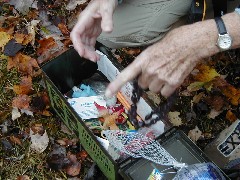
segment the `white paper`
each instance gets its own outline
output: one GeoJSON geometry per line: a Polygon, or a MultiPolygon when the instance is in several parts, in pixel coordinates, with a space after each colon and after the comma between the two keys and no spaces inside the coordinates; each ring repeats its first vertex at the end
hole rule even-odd
{"type": "MultiPolygon", "coordinates": [[[[114,65],[107,57],[106,55],[105,55],[101,52],[97,50],[96,52],[99,54],[100,54],[100,59],[101,60],[97,61],[98,66],[98,70],[102,72],[107,78],[110,82],[111,82],[116,79],[116,78],[120,72],[119,71],[114,65]]],[[[137,105],[137,112],[139,116],[143,119],[145,119],[145,116],[149,114],[150,113],[152,109],[148,104],[143,98],[140,98],[140,99],[137,105]]],[[[121,89],[120,91],[128,102],[130,103],[128,104],[132,104],[131,99],[133,86],[129,83],[126,83],[121,89]]]]}
{"type": "Polygon", "coordinates": [[[85,119],[98,118],[99,113],[94,103],[95,101],[98,105],[106,107],[106,102],[103,98],[103,96],[89,96],[91,97],[86,97],[72,98],[68,99],[68,101],[70,104],[82,119],[85,119]]]}

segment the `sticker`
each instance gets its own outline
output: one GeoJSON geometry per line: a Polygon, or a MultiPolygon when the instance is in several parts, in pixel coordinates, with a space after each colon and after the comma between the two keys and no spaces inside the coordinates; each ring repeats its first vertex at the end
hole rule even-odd
{"type": "Polygon", "coordinates": [[[236,125],[232,125],[235,126],[231,132],[223,142],[217,146],[217,149],[226,157],[230,156],[231,154],[237,150],[240,146],[239,147],[240,143],[240,121],[238,121],[240,120],[236,121],[236,125]]]}
{"type": "Polygon", "coordinates": [[[153,170],[147,180],[161,180],[163,176],[162,175],[160,171],[156,169],[153,169],[153,170]]]}

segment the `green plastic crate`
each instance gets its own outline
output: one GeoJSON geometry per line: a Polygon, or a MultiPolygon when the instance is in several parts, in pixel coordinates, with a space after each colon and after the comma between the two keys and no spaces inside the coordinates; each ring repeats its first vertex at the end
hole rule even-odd
{"type": "MultiPolygon", "coordinates": [[[[88,128],[83,121],[69,104],[64,96],[67,93],[71,90],[73,86],[79,85],[83,80],[88,78],[98,71],[98,65],[88,60],[81,58],[78,54],[74,49],[70,49],[59,56],[53,59],[49,62],[42,66],[46,86],[51,103],[52,108],[53,108],[58,116],[59,116],[69,129],[73,130],[74,133],[78,136],[83,147],[88,152],[91,157],[97,164],[101,170],[108,179],[118,179],[119,177],[118,171],[120,163],[115,162],[105,149],[104,149],[95,136],[88,128]]],[[[100,51],[108,56],[108,58],[114,66],[121,70],[122,68],[115,58],[111,54],[111,52],[102,46],[97,47],[100,51]]],[[[147,106],[147,109],[151,110],[153,106],[152,106],[150,101],[146,98],[144,98],[144,106],[147,106]]],[[[109,77],[109,81],[114,77],[109,77]]]]}

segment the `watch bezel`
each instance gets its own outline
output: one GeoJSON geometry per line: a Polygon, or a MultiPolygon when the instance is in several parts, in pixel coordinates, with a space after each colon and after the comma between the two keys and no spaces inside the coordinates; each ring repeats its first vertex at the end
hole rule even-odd
{"type": "Polygon", "coordinates": [[[232,45],[232,39],[230,35],[228,34],[230,33],[225,33],[227,34],[218,34],[218,39],[216,44],[220,49],[224,51],[230,49],[232,45]],[[230,39],[230,43],[228,47],[222,47],[220,44],[220,43],[223,38],[227,38],[230,39]]]}

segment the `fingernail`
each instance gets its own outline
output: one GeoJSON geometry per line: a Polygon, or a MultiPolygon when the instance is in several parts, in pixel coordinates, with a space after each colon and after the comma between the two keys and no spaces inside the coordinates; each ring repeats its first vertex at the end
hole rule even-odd
{"type": "Polygon", "coordinates": [[[108,98],[112,97],[112,92],[108,89],[106,89],[105,96],[108,98]]]}

